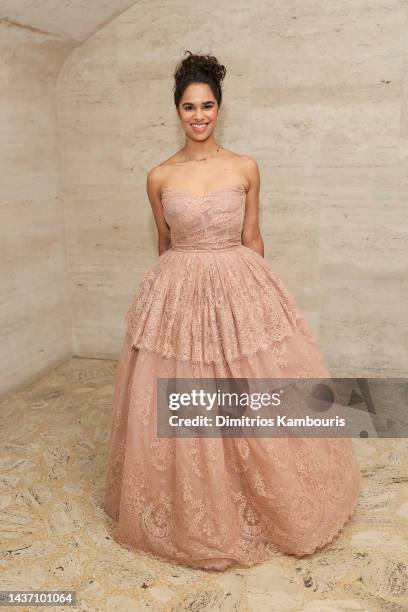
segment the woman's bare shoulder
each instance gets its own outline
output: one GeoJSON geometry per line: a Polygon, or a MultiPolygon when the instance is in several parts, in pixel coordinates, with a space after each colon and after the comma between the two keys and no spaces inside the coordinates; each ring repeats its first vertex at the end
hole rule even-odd
{"type": "Polygon", "coordinates": [[[243,164],[252,165],[257,165],[257,162],[254,157],[251,156],[247,154],[241,154],[239,157],[243,164]]]}
{"type": "Polygon", "coordinates": [[[165,179],[166,167],[161,163],[150,168],[147,173],[146,180],[148,192],[150,191],[153,192],[160,193],[162,184],[165,179]]]}
{"type": "Polygon", "coordinates": [[[233,162],[238,172],[247,178],[248,182],[251,184],[259,175],[259,167],[257,162],[254,157],[246,154],[235,154],[235,159],[233,162]]]}
{"type": "Polygon", "coordinates": [[[182,158],[180,152],[176,152],[176,153],[151,168],[147,173],[148,181],[151,181],[159,185],[167,178],[171,169],[174,165],[182,163],[182,158]]]}
{"type": "Polygon", "coordinates": [[[257,162],[254,158],[247,154],[237,153],[235,153],[231,151],[230,154],[231,160],[237,164],[237,166],[244,167],[248,167],[246,168],[250,169],[257,166],[257,162]]]}

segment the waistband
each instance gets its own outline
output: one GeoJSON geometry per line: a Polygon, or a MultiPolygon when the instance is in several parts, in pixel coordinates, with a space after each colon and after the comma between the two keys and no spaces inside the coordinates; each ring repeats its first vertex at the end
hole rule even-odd
{"type": "Polygon", "coordinates": [[[209,248],[197,249],[193,249],[181,247],[171,247],[170,251],[171,250],[175,251],[190,252],[214,252],[230,250],[239,248],[242,244],[241,242],[240,244],[232,245],[225,247],[217,247],[209,248]]]}

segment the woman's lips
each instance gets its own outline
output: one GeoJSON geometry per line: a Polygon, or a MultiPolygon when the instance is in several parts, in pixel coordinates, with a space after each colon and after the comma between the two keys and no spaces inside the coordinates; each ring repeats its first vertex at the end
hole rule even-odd
{"type": "Polygon", "coordinates": [[[202,132],[206,130],[207,124],[201,124],[203,125],[195,124],[191,124],[194,131],[198,132],[202,132]]]}

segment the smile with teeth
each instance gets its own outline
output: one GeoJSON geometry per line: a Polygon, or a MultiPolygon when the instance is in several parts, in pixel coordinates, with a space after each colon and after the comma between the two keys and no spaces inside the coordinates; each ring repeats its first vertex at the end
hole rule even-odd
{"type": "Polygon", "coordinates": [[[202,131],[205,129],[207,124],[205,123],[201,123],[199,124],[191,124],[194,129],[202,131]]]}

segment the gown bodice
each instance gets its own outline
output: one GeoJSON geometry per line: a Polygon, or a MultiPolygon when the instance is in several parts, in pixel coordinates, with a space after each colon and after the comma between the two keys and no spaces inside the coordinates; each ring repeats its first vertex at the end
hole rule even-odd
{"type": "Polygon", "coordinates": [[[172,250],[187,251],[208,251],[228,249],[241,245],[241,238],[245,212],[246,190],[241,184],[235,185],[210,191],[202,195],[198,195],[187,189],[167,188],[162,189],[162,204],[165,219],[170,229],[172,245],[172,250]]]}

